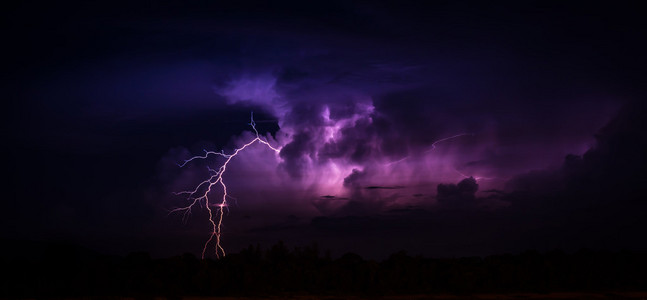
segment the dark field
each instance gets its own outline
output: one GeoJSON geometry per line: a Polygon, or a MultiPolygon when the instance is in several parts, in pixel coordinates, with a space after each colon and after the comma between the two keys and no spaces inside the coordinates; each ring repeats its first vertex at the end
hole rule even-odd
{"type": "MultiPolygon", "coordinates": [[[[608,293],[578,293],[572,292],[570,293],[548,293],[544,294],[526,293],[504,294],[485,294],[463,295],[452,295],[448,294],[428,295],[390,296],[375,296],[371,297],[349,296],[278,296],[256,297],[183,297],[182,300],[258,300],[262,299],[271,300],[285,299],[300,300],[365,300],[369,299],[392,300],[404,300],[408,299],[415,300],[449,299],[456,300],[481,299],[533,299],[537,300],[578,299],[647,299],[647,292],[630,292],[608,293]]],[[[103,300],[138,300],[138,298],[128,297],[100,298],[82,297],[80,298],[66,298],[72,300],[100,299],[103,300]]],[[[149,300],[164,300],[169,299],[164,297],[158,297],[154,298],[146,298],[149,300]]]]}
{"type": "Polygon", "coordinates": [[[316,245],[290,249],[281,242],[267,249],[256,246],[217,260],[201,260],[190,254],[161,259],[153,259],[146,253],[133,253],[125,257],[100,255],[79,247],[67,245],[44,245],[39,256],[23,257],[8,252],[2,258],[3,273],[7,279],[0,282],[0,298],[19,299],[249,299],[517,299],[643,299],[647,297],[646,254],[626,251],[610,252],[585,250],[569,253],[557,250],[541,253],[536,251],[480,257],[446,258],[427,258],[398,252],[381,261],[367,260],[354,253],[348,253],[338,257],[331,257],[328,251],[320,251],[316,245]]]}

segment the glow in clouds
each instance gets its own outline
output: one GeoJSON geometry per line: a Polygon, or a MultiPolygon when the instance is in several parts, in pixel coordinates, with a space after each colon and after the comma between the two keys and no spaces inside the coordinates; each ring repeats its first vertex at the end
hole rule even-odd
{"type": "MultiPolygon", "coordinates": [[[[210,176],[201,182],[193,190],[177,191],[175,195],[186,195],[190,205],[173,209],[170,213],[182,212],[184,222],[189,216],[196,205],[204,205],[208,213],[211,230],[210,236],[203,246],[202,257],[204,259],[207,249],[215,237],[215,251],[216,257],[225,256],[225,251],[221,244],[221,228],[225,209],[228,209],[228,198],[231,198],[224,180],[224,176],[232,159],[247,148],[257,142],[264,145],[275,153],[277,161],[281,161],[280,154],[282,147],[274,147],[266,140],[262,139],[257,129],[252,113],[249,124],[252,128],[255,136],[252,140],[235,149],[231,154],[227,154],[223,151],[219,152],[204,150],[204,155],[192,157],[183,161],[178,167],[184,167],[191,162],[197,160],[204,160],[211,156],[218,156],[225,159],[217,170],[207,166],[210,176]],[[222,198],[216,203],[208,198],[216,185],[220,185],[222,189],[222,198]]],[[[326,168],[319,168],[323,179],[319,184],[327,187],[327,191],[338,195],[343,193],[345,179],[353,176],[347,175],[354,172],[361,173],[361,167],[346,163],[341,165],[333,161],[329,161],[326,168]]],[[[358,120],[354,118],[336,121],[329,119],[329,112],[326,107],[323,114],[326,126],[323,135],[326,142],[334,141],[340,133],[340,129],[348,126],[358,120]]],[[[436,144],[448,140],[471,134],[460,134],[435,141],[432,145],[433,150],[436,144]]],[[[468,177],[457,171],[462,176],[468,177]]]]}
{"type": "Polygon", "coordinates": [[[183,167],[191,161],[205,159],[211,155],[221,156],[227,160],[216,170],[209,168],[211,176],[197,185],[195,189],[188,191],[183,191],[175,193],[177,195],[188,195],[187,199],[191,202],[188,206],[173,209],[170,213],[177,212],[183,212],[185,220],[195,205],[203,202],[209,214],[209,221],[212,226],[212,231],[209,238],[204,245],[202,253],[202,258],[204,259],[207,248],[215,236],[216,242],[215,251],[217,257],[225,256],[224,248],[221,245],[221,227],[224,213],[224,209],[228,207],[227,200],[228,196],[227,187],[223,179],[229,163],[233,158],[246,148],[257,142],[263,144],[273,151],[278,155],[280,149],[274,147],[261,138],[256,128],[252,113],[249,124],[252,128],[256,136],[253,140],[236,149],[230,155],[223,152],[205,151],[204,156],[195,156],[186,160],[178,166],[183,167]],[[214,216],[208,194],[212,191],[212,187],[218,184],[221,186],[223,191],[222,197],[219,203],[214,205],[216,208],[216,216],[214,216]]]}
{"type": "MultiPolygon", "coordinates": [[[[457,162],[478,160],[460,155],[462,151],[475,151],[450,142],[476,136],[470,133],[454,134],[423,145],[412,142],[416,137],[391,124],[386,115],[376,111],[372,98],[359,93],[344,91],[326,90],[326,99],[316,99],[317,93],[312,93],[314,101],[306,100],[275,90],[276,80],[270,76],[256,78],[244,78],[234,81],[216,91],[231,104],[241,103],[260,107],[278,120],[279,129],[274,136],[261,138],[252,117],[250,124],[254,134],[238,142],[239,147],[230,154],[205,150],[204,155],[191,157],[182,163],[181,168],[193,161],[216,157],[224,160],[219,168],[209,168],[209,176],[192,189],[175,194],[188,196],[189,205],[171,210],[174,212],[183,212],[185,221],[196,204],[206,206],[211,224],[211,233],[203,248],[202,258],[215,238],[216,257],[226,255],[221,243],[221,229],[224,213],[230,199],[228,188],[251,188],[238,192],[253,201],[271,202],[270,206],[289,206],[305,218],[317,216],[373,213],[409,205],[435,205],[428,197],[411,198],[415,194],[433,194],[436,183],[459,181],[464,175],[456,171],[457,162]],[[265,191],[276,192],[266,197],[249,197],[251,190],[260,190],[263,184],[265,191]],[[222,188],[222,198],[216,202],[210,199],[211,191],[219,192],[222,188]],[[273,156],[264,152],[264,147],[248,147],[257,142],[274,151],[273,156]],[[229,165],[232,159],[243,150],[247,150],[236,163],[229,165]],[[258,179],[250,173],[265,174],[267,178],[258,179]],[[225,176],[227,168],[234,170],[225,176]],[[355,207],[362,207],[362,211],[357,211],[355,207]],[[285,197],[271,195],[290,195],[285,197]]],[[[468,169],[462,172],[471,173],[476,171],[468,169]]]]}

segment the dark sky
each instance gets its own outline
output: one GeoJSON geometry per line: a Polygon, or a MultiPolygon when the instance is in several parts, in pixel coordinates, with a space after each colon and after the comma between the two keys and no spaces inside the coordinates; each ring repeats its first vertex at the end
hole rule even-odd
{"type": "MultiPolygon", "coordinates": [[[[597,4],[586,2],[436,2],[431,4],[403,1],[382,4],[348,1],[259,3],[253,2],[183,4],[151,1],[141,4],[110,2],[74,4],[25,2],[3,9],[4,70],[3,156],[6,160],[1,237],[29,240],[67,240],[108,254],[145,250],[159,256],[200,252],[211,231],[206,209],[197,205],[185,223],[172,209],[191,203],[173,193],[194,188],[210,175],[206,167],[218,168],[225,160],[214,157],[179,168],[177,164],[206,150],[231,152],[254,138],[248,123],[252,110],[261,138],[281,151],[277,153],[255,143],[233,159],[223,177],[231,197],[222,228],[223,247],[232,252],[251,244],[271,245],[280,239],[293,246],[315,242],[340,254],[351,250],[376,259],[398,250],[431,256],[482,255],[525,250],[576,249],[582,248],[647,250],[640,228],[647,228],[645,200],[647,137],[644,132],[647,29],[644,10],[629,3],[597,4]]],[[[214,185],[211,206],[219,202],[223,191],[214,185]]]]}

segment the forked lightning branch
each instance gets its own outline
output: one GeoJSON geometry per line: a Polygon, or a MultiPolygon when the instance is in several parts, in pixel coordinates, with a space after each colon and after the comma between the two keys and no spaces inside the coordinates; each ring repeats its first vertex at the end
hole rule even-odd
{"type": "Polygon", "coordinates": [[[252,127],[256,137],[239,148],[235,149],[231,154],[227,154],[223,151],[219,152],[211,151],[205,151],[204,155],[191,157],[178,166],[183,167],[190,162],[196,160],[204,160],[211,156],[219,156],[225,159],[224,163],[217,169],[209,168],[210,176],[199,184],[192,190],[176,192],[175,195],[186,195],[190,205],[173,209],[170,213],[181,212],[184,214],[184,220],[188,217],[195,206],[203,204],[208,212],[209,217],[209,221],[212,227],[211,233],[203,248],[202,257],[204,259],[207,249],[215,237],[215,251],[216,257],[225,256],[225,251],[221,244],[221,227],[225,210],[228,206],[228,196],[227,186],[223,180],[225,174],[229,163],[243,150],[257,142],[266,146],[271,150],[278,154],[281,150],[274,147],[261,138],[256,128],[252,112],[249,125],[252,127]],[[209,197],[210,193],[216,188],[222,188],[222,198],[214,203],[209,197]]]}

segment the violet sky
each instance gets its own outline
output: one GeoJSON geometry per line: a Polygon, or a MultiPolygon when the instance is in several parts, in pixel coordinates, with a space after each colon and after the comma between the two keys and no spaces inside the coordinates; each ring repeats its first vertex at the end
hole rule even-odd
{"type": "MultiPolygon", "coordinates": [[[[235,199],[224,221],[223,244],[230,252],[257,243],[268,246],[280,239],[293,246],[315,242],[340,254],[351,250],[376,259],[398,250],[437,256],[481,255],[529,249],[577,249],[581,247],[647,249],[637,236],[645,224],[644,175],[645,134],[637,130],[644,124],[646,24],[638,9],[628,4],[600,6],[585,2],[553,3],[538,2],[504,3],[439,2],[425,5],[403,1],[384,4],[340,1],[315,4],[299,2],[189,5],[168,3],[22,4],[5,11],[8,59],[3,87],[8,99],[3,122],[4,157],[8,160],[3,238],[71,241],[109,254],[143,250],[162,256],[199,251],[209,232],[205,211],[195,211],[186,224],[167,210],[186,203],[172,192],[193,187],[209,174],[203,161],[180,168],[176,164],[207,149],[228,152],[253,138],[247,123],[253,110],[260,134],[281,150],[279,156],[258,144],[234,159],[224,179],[235,199]]],[[[212,168],[222,161],[207,160],[212,168]]]]}

